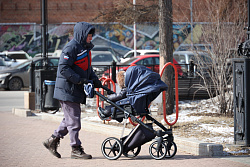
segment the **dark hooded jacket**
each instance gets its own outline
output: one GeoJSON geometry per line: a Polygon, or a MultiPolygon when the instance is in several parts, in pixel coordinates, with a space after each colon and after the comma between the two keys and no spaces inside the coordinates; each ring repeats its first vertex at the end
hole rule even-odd
{"type": "Polygon", "coordinates": [[[91,24],[84,22],[78,22],[74,27],[74,38],[70,42],[66,44],[62,51],[60,58],[58,67],[55,87],[54,94],[54,98],[60,100],[86,104],[86,96],[83,89],[83,85],[78,83],[80,82],[80,78],[85,78],[89,80],[98,79],[93,70],[91,66],[91,54],[90,50],[95,46],[91,43],[86,43],[86,40],[89,33],[94,35],[95,29],[91,24]]]}

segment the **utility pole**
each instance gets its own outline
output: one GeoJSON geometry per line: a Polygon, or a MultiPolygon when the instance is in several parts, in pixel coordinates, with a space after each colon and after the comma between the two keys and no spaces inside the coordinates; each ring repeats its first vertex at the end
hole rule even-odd
{"type": "MultiPolygon", "coordinates": [[[[138,56],[137,55],[136,48],[137,50],[136,46],[137,42],[136,37],[136,22],[134,18],[134,23],[133,27],[134,31],[134,57],[138,56]]],[[[133,7],[135,13],[135,10],[136,0],[133,0],[133,7]]]]}

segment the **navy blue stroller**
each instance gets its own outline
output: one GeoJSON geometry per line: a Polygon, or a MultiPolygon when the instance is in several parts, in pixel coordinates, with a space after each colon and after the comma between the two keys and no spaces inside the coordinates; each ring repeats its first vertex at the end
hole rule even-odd
{"type": "MultiPolygon", "coordinates": [[[[159,122],[149,115],[150,113],[148,107],[150,104],[162,91],[167,90],[168,86],[163,82],[161,80],[159,74],[152,71],[144,66],[132,66],[127,69],[125,79],[125,84],[127,88],[127,98],[121,100],[115,103],[111,101],[105,96],[98,92],[93,92],[98,96],[113,106],[114,106],[111,118],[121,122],[121,119],[126,119],[130,118],[139,124],[131,131],[129,135],[123,137],[124,128],[122,133],[122,137],[119,139],[112,137],[110,137],[104,140],[101,147],[102,154],[109,160],[115,160],[119,158],[122,154],[127,157],[136,157],[140,152],[142,145],[152,140],[153,140],[152,144],[149,147],[149,152],[151,156],[155,159],[171,158],[175,155],[177,151],[177,147],[174,142],[174,138],[172,133],[172,129],[168,129],[159,122]],[[150,123],[145,123],[135,116],[145,117],[150,123]],[[153,124],[159,126],[161,130],[154,131],[153,124]]],[[[103,89],[110,91],[109,89],[103,86],[103,89]]]]}

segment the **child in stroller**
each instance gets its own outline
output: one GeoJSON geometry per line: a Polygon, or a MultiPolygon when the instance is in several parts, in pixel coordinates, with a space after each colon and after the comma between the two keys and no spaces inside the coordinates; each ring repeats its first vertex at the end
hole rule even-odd
{"type": "MultiPolygon", "coordinates": [[[[171,158],[175,155],[177,151],[177,147],[174,142],[174,138],[172,132],[172,128],[168,129],[159,122],[152,117],[150,115],[148,108],[149,105],[162,91],[167,90],[168,86],[163,82],[161,80],[159,74],[152,71],[144,66],[132,66],[127,69],[125,79],[125,85],[127,88],[126,98],[120,100],[115,102],[111,101],[106,97],[99,92],[95,92],[96,95],[100,97],[107,102],[111,104],[112,108],[116,108],[111,113],[111,118],[116,120],[119,119],[124,119],[131,118],[133,121],[139,123],[127,136],[123,136],[124,129],[123,129],[122,136],[120,139],[113,137],[108,138],[103,141],[101,149],[103,154],[107,159],[114,160],[119,158],[122,154],[128,157],[134,157],[138,155],[140,151],[142,145],[154,139],[155,139],[149,147],[149,152],[151,156],[155,159],[171,158]],[[146,117],[147,123],[142,122],[139,118],[135,116],[146,117]],[[153,123],[161,129],[156,131],[153,127],[153,123]],[[152,123],[148,123],[149,120],[152,123]]],[[[124,121],[124,128],[126,121],[124,121]]],[[[107,88],[103,88],[108,91],[107,88]]]]}
{"type": "MultiPolygon", "coordinates": [[[[127,89],[125,85],[125,73],[126,75],[125,71],[121,71],[117,73],[117,81],[119,88],[120,86],[121,91],[119,93],[115,93],[110,95],[108,95],[108,99],[112,101],[113,102],[119,101],[120,100],[126,98],[127,89]]],[[[98,109],[99,114],[100,118],[104,120],[109,117],[110,117],[112,113],[111,111],[113,106],[111,105],[109,105],[104,108],[106,109],[104,109],[100,107],[98,109]]]]}

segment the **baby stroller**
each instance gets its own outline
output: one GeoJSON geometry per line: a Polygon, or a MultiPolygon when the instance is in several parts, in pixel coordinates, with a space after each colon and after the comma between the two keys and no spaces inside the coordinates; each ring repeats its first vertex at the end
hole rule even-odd
{"type": "MultiPolygon", "coordinates": [[[[149,152],[152,157],[157,160],[165,158],[170,158],[176,155],[177,149],[172,132],[172,129],[168,129],[159,122],[152,117],[150,115],[148,108],[150,104],[162,91],[167,90],[168,86],[163,82],[161,80],[159,74],[152,71],[144,66],[132,66],[127,69],[125,79],[125,84],[127,88],[127,98],[121,100],[115,103],[111,101],[106,97],[100,93],[96,91],[93,92],[105,101],[114,106],[112,115],[109,119],[114,119],[121,122],[121,119],[126,119],[131,118],[133,121],[138,123],[136,127],[127,135],[118,139],[114,137],[110,137],[104,140],[101,147],[101,150],[104,157],[110,160],[115,160],[119,158],[122,154],[127,157],[136,157],[140,152],[142,145],[154,139],[152,143],[149,147],[149,152]],[[145,123],[135,116],[145,117],[151,123],[145,123]],[[157,125],[161,129],[156,131],[153,128],[153,124],[157,125]]],[[[107,91],[111,91],[109,89],[103,86],[102,88],[107,91]]],[[[123,135],[124,130],[123,128],[122,137],[123,135]]],[[[124,127],[125,129],[125,122],[124,127]]]]}

